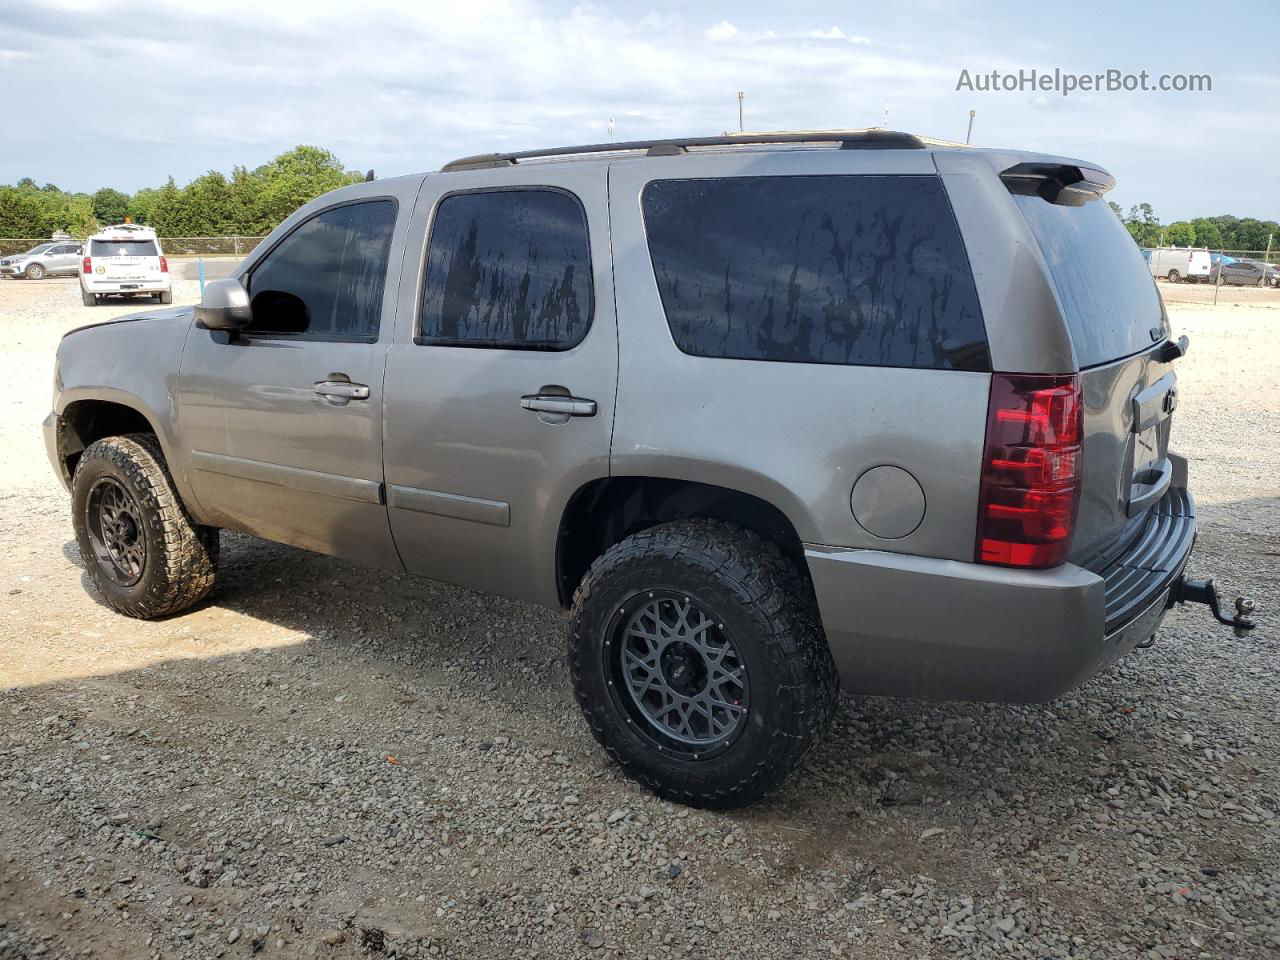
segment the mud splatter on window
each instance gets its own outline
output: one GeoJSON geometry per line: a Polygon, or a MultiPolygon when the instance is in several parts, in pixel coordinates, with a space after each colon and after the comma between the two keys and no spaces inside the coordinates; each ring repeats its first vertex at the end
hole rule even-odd
{"type": "Polygon", "coordinates": [[[420,334],[427,342],[447,345],[562,350],[572,348],[584,338],[591,322],[592,288],[587,223],[581,203],[566,193],[545,188],[467,193],[446,197],[440,204],[431,230],[420,316],[420,334]]]}
{"type": "Polygon", "coordinates": [[[642,203],[650,252],[672,335],[681,351],[700,356],[776,361],[979,370],[991,368],[975,286],[960,232],[939,178],[931,176],[852,176],[846,175],[659,180],[645,186],[642,203]]]}

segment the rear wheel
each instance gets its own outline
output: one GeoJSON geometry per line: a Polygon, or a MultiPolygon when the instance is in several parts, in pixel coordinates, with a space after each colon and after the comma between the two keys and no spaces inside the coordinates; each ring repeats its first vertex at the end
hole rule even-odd
{"type": "Polygon", "coordinates": [[[73,521],[80,553],[87,572],[105,601],[117,611],[133,617],[147,619],[176,613],[202,600],[213,588],[219,552],[219,530],[195,524],[178,498],[156,437],[146,433],[102,439],[88,446],[77,463],[72,485],[73,521]]]}
{"type": "Polygon", "coordinates": [[[574,691],[595,738],[627,773],[662,797],[696,806],[730,808],[753,802],[782,784],[830,722],[839,685],[808,583],[787,559],[753,533],[717,521],[697,520],[664,524],[626,538],[598,558],[578,588],[572,609],[569,649],[574,691]]]}
{"type": "Polygon", "coordinates": [[[160,304],[172,304],[173,300],[172,291],[162,291],[156,295],[160,304]]]}
{"type": "Polygon", "coordinates": [[[40,280],[45,276],[46,272],[44,267],[38,263],[33,263],[28,265],[25,271],[26,278],[32,280],[40,280]]]}
{"type": "Polygon", "coordinates": [[[82,299],[82,304],[89,307],[96,306],[98,301],[95,295],[82,287],[81,289],[82,299]]]}
{"type": "Polygon", "coordinates": [[[1168,274],[1167,279],[1172,283],[1177,283],[1181,281],[1181,276],[1178,270],[1170,270],[1168,274]]]}

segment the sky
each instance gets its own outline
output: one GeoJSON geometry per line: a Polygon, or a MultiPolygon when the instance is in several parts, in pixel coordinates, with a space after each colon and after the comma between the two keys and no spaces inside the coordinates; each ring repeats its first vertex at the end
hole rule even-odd
{"type": "Polygon", "coordinates": [[[616,140],[715,134],[738,127],[738,90],[742,90],[747,130],[854,128],[885,125],[914,133],[962,141],[974,109],[973,143],[1081,157],[1107,167],[1119,181],[1110,197],[1124,207],[1148,201],[1163,221],[1222,213],[1280,220],[1280,69],[1275,53],[1280,7],[1272,1],[1233,4],[1230,18],[1200,3],[1031,5],[1021,2],[728,2],[513,0],[7,0],[0,24],[0,81],[7,103],[0,117],[0,184],[26,176],[70,190],[156,186],[172,175],[180,185],[212,169],[255,166],[302,142],[327,147],[349,167],[387,176],[431,170],[460,155],[608,140],[611,117],[616,140]],[[1073,92],[956,90],[962,75],[1056,69],[1072,73],[1209,74],[1211,92],[1073,92]]]}

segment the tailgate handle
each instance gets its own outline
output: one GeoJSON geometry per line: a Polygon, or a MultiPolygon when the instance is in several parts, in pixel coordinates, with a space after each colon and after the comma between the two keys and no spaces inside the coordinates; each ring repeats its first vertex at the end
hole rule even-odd
{"type": "Polygon", "coordinates": [[[1155,475],[1151,482],[1131,483],[1129,501],[1126,512],[1129,518],[1135,517],[1149,508],[1163,497],[1171,485],[1173,474],[1172,460],[1167,456],[1159,465],[1142,473],[1146,478],[1155,475]]]}

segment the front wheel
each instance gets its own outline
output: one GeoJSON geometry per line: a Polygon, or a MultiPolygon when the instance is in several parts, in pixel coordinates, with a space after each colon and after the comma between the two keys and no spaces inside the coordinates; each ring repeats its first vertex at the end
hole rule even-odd
{"type": "Polygon", "coordinates": [[[176,613],[202,600],[213,588],[219,552],[219,530],[195,524],[179,499],[156,438],[148,433],[105,438],[89,445],[76,464],[72,487],[73,524],[83,564],[104,600],[117,611],[133,617],[148,619],[176,613]]]}
{"type": "Polygon", "coordinates": [[[43,278],[46,272],[44,267],[38,263],[33,263],[28,265],[25,271],[26,278],[32,280],[39,280],[43,278]]]}
{"type": "Polygon", "coordinates": [[[788,559],[753,533],[718,521],[696,520],[664,524],[627,537],[598,558],[577,589],[571,616],[569,651],[574,691],[594,736],[623,770],[664,798],[701,807],[732,808],[755,801],[780,786],[831,722],[838,686],[835,668],[819,623],[811,588],[788,559]]]}

